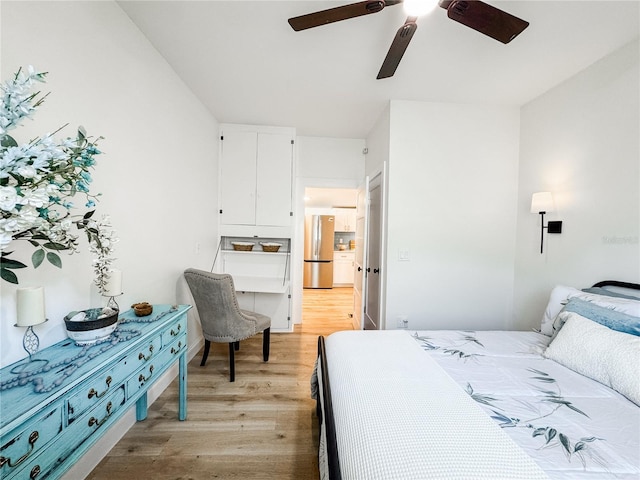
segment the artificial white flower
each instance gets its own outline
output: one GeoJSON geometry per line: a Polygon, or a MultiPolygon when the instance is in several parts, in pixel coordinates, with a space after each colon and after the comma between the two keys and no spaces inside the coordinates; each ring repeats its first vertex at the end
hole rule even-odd
{"type": "Polygon", "coordinates": [[[6,186],[4,187],[0,187],[0,209],[8,212],[12,211],[15,207],[17,203],[18,199],[18,195],[16,189],[11,186],[6,186]]]}

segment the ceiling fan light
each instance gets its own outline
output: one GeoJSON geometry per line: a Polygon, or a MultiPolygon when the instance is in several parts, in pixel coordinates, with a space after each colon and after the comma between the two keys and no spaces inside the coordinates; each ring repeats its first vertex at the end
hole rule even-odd
{"type": "Polygon", "coordinates": [[[403,7],[405,12],[408,16],[417,17],[427,14],[434,10],[437,5],[438,1],[436,0],[403,0],[403,7]]]}

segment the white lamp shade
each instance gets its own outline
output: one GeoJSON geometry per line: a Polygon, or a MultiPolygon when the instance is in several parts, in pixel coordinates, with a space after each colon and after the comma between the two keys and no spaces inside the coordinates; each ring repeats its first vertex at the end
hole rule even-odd
{"type": "Polygon", "coordinates": [[[532,195],[531,208],[531,213],[538,213],[543,212],[547,213],[553,211],[553,198],[551,192],[537,192],[532,195]]]}

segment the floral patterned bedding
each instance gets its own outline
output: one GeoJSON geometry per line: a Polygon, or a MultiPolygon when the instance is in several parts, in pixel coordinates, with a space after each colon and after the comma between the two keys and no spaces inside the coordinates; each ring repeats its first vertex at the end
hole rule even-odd
{"type": "Polygon", "coordinates": [[[640,479],[640,407],[613,390],[541,356],[550,339],[544,335],[533,332],[457,331],[424,331],[412,333],[413,338],[466,392],[551,478],[566,479],[640,479]]]}

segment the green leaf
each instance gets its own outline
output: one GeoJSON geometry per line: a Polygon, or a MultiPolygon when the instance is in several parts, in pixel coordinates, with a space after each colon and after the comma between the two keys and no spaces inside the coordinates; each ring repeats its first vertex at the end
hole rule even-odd
{"type": "Polygon", "coordinates": [[[45,257],[45,251],[42,249],[38,249],[33,253],[31,258],[34,268],[38,268],[42,263],[45,257]]]}
{"type": "Polygon", "coordinates": [[[570,442],[567,436],[561,433],[560,432],[559,437],[560,441],[567,453],[571,454],[571,449],[570,442]]]}
{"type": "Polygon", "coordinates": [[[5,134],[1,137],[0,142],[1,146],[6,148],[13,147],[17,147],[18,145],[16,141],[9,135],[5,134]]]}
{"type": "Polygon", "coordinates": [[[67,250],[68,248],[66,245],[54,242],[48,242],[43,245],[43,247],[52,250],[59,250],[57,251],[63,250],[67,250]]]}
{"type": "Polygon", "coordinates": [[[0,260],[0,266],[4,269],[16,269],[25,268],[28,266],[23,263],[3,256],[0,260]]]}
{"type": "Polygon", "coordinates": [[[60,258],[56,253],[52,252],[48,252],[46,256],[48,261],[53,265],[59,268],[62,268],[62,263],[60,258]]]}
{"type": "Polygon", "coordinates": [[[39,247],[40,246],[39,242],[36,241],[32,239],[27,240],[35,247],[39,247]]]}
{"type": "Polygon", "coordinates": [[[86,219],[84,220],[91,218],[95,212],[95,210],[93,210],[88,212],[82,217],[84,218],[82,219],[86,219]]]}
{"type": "Polygon", "coordinates": [[[10,283],[15,284],[19,284],[18,279],[15,273],[3,267],[1,268],[0,269],[0,277],[4,280],[10,283]]]}

